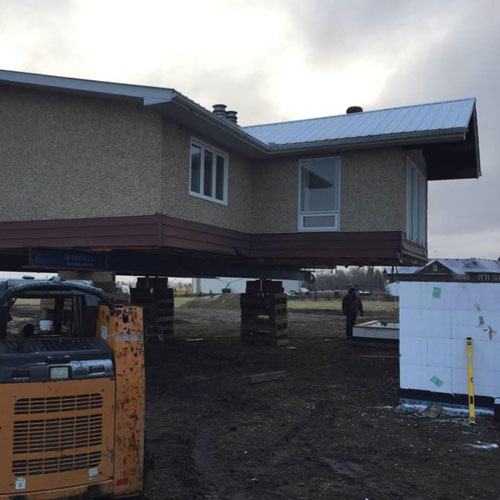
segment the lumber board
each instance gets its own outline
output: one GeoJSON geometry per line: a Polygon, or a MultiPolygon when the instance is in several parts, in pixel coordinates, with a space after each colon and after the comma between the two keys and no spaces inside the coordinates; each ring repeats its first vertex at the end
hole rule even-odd
{"type": "Polygon", "coordinates": [[[251,384],[256,384],[271,381],[284,379],[286,376],[286,370],[280,370],[278,371],[268,372],[250,375],[248,378],[248,382],[251,384]]]}

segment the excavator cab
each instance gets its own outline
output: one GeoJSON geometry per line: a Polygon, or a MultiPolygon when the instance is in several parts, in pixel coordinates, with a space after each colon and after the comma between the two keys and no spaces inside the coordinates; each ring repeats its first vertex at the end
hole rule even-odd
{"type": "Polygon", "coordinates": [[[48,280],[0,280],[0,291],[0,437],[1,449],[0,456],[0,500],[50,500],[72,498],[114,498],[140,496],[142,489],[144,406],[144,368],[142,308],[127,306],[115,306],[110,297],[87,281],[65,281],[58,277],[48,280]],[[49,314],[42,319],[29,321],[21,327],[11,328],[13,306],[20,298],[50,304],[49,314]]]}

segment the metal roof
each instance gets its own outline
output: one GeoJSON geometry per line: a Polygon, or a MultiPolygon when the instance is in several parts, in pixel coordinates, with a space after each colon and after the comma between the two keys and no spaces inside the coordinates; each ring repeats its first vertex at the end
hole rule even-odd
{"type": "Polygon", "coordinates": [[[467,130],[475,105],[475,98],[456,100],[363,112],[302,120],[243,127],[243,130],[259,140],[269,145],[278,144],[283,145],[310,142],[338,140],[423,132],[454,130],[467,130]]]}
{"type": "Polygon", "coordinates": [[[435,259],[429,262],[429,263],[426,267],[432,265],[432,263],[437,262],[451,270],[454,274],[465,275],[471,273],[493,273],[500,274],[500,261],[496,260],[477,258],[469,258],[467,259],[435,259]]]}

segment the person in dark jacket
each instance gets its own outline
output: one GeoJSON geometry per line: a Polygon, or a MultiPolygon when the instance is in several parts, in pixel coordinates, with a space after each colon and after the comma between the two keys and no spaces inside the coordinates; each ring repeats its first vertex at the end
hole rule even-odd
{"type": "Polygon", "coordinates": [[[364,313],[361,299],[358,297],[356,287],[352,286],[349,289],[348,294],[344,298],[342,304],[342,309],[343,313],[346,317],[346,338],[352,338],[353,332],[353,326],[355,325],[358,313],[363,317],[364,313]]]}

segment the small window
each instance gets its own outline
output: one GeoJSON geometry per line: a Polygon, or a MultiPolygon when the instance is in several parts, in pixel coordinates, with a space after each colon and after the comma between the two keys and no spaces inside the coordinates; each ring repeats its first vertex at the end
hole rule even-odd
{"type": "Polygon", "coordinates": [[[433,264],[432,269],[433,272],[437,272],[438,270],[438,266],[437,264],[433,264]]]}
{"type": "Polygon", "coordinates": [[[191,147],[190,160],[191,164],[190,171],[190,194],[205,199],[219,203],[227,204],[227,155],[209,146],[197,141],[192,141],[191,147]]]}
{"type": "Polygon", "coordinates": [[[322,158],[321,159],[301,160],[299,167],[299,231],[334,231],[340,229],[340,158],[322,158]]]}

